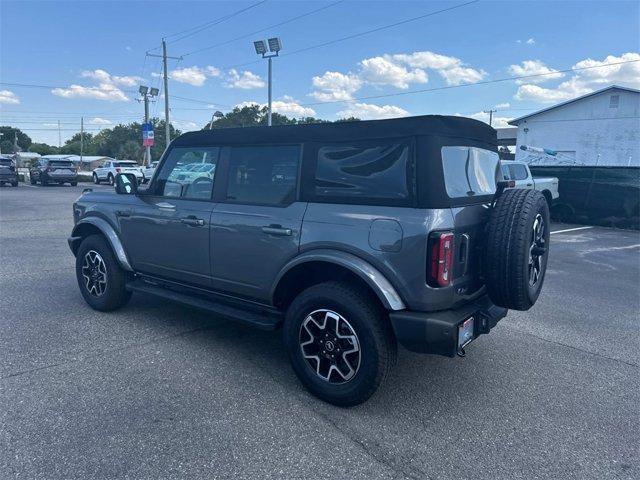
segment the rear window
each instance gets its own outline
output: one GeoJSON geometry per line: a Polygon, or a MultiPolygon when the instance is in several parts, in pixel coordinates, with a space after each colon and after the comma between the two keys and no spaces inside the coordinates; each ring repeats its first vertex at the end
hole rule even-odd
{"type": "Polygon", "coordinates": [[[441,150],[446,191],[450,198],[466,198],[472,196],[495,194],[496,189],[496,177],[498,173],[499,157],[497,153],[492,151],[475,147],[457,146],[444,146],[441,150]]]}
{"type": "Polygon", "coordinates": [[[315,194],[316,198],[336,199],[371,202],[400,201],[408,199],[412,192],[410,152],[409,143],[401,141],[381,141],[373,143],[336,144],[322,146],[318,149],[315,179],[315,194]]]}
{"type": "Polygon", "coordinates": [[[50,161],[49,164],[49,166],[56,167],[72,167],[73,165],[74,164],[70,161],[50,161]]]}
{"type": "Polygon", "coordinates": [[[135,167],[139,165],[135,162],[114,162],[114,167],[135,167]]]}
{"type": "Polygon", "coordinates": [[[295,200],[298,170],[301,148],[298,144],[287,146],[281,145],[279,146],[262,146],[232,147],[230,155],[226,202],[237,203],[271,205],[287,205],[295,200]]]}

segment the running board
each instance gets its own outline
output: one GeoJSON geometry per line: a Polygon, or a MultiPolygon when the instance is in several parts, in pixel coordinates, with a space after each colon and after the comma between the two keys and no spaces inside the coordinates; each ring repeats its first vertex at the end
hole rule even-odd
{"type": "Polygon", "coordinates": [[[164,298],[168,300],[183,304],[207,311],[217,315],[232,319],[263,330],[274,330],[280,325],[283,319],[281,314],[269,311],[261,312],[237,307],[220,302],[216,302],[199,296],[195,296],[179,292],[158,286],[139,280],[135,280],[126,284],[127,290],[134,292],[146,293],[164,298]]]}

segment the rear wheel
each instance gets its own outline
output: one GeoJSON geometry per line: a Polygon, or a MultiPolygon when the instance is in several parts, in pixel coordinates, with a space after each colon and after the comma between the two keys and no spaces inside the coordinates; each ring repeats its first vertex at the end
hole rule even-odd
{"type": "Polygon", "coordinates": [[[17,181],[14,181],[10,184],[14,187],[17,187],[18,185],[18,181],[16,180],[17,181]]]}
{"type": "Polygon", "coordinates": [[[79,287],[84,299],[93,309],[101,311],[109,311],[114,310],[124,305],[129,301],[131,294],[126,288],[127,273],[121,268],[116,259],[109,244],[102,235],[91,235],[83,240],[78,250],[76,258],[76,274],[79,287]]]}
{"type": "Polygon", "coordinates": [[[517,310],[527,310],[535,304],[541,291],[544,280],[549,252],[550,222],[548,203],[542,194],[534,190],[512,189],[504,192],[498,199],[492,211],[487,227],[486,244],[483,269],[489,296],[496,305],[517,310]]]}
{"type": "Polygon", "coordinates": [[[42,176],[41,175],[40,182],[42,186],[46,186],[48,183],[48,181],[42,176]]]}
{"type": "Polygon", "coordinates": [[[72,182],[70,182],[70,185],[74,187],[78,185],[78,182],[76,181],[72,182]]]}
{"type": "Polygon", "coordinates": [[[32,185],[36,185],[37,182],[35,178],[31,175],[30,176],[30,184],[32,185]]]}
{"type": "Polygon", "coordinates": [[[309,288],[296,297],[288,309],[283,331],[284,339],[294,371],[305,387],[314,395],[325,401],[340,406],[353,406],[366,401],[386,378],[395,362],[397,351],[397,345],[385,311],[370,293],[341,282],[326,282],[309,288]]]}

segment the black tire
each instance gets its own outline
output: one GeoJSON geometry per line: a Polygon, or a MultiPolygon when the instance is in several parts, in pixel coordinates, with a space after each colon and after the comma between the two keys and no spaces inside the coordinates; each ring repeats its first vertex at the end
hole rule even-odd
{"type": "Polygon", "coordinates": [[[44,177],[44,176],[41,175],[40,182],[42,187],[43,186],[47,186],[48,182],[44,177]]]}
{"type": "MultiPolygon", "coordinates": [[[[131,296],[131,292],[126,290],[126,281],[129,275],[119,266],[110,246],[104,237],[100,235],[92,235],[85,238],[80,245],[76,257],[76,276],[81,293],[88,304],[94,309],[100,311],[111,311],[121,307],[127,303],[131,296]],[[86,257],[94,258],[91,252],[97,253],[104,264],[104,277],[107,282],[95,288],[93,283],[83,275],[83,270],[87,264],[91,265],[91,260],[85,263],[86,257]]],[[[84,271],[91,279],[91,269],[89,268],[84,271]]]]}
{"type": "Polygon", "coordinates": [[[107,179],[109,184],[109,185],[113,186],[115,181],[114,177],[110,172],[107,179]]]}
{"type": "Polygon", "coordinates": [[[77,180],[76,182],[70,182],[70,185],[73,187],[77,186],[78,184],[77,180]]]}
{"type": "MultiPolygon", "coordinates": [[[[326,282],[308,288],[297,296],[287,310],[283,331],[284,340],[293,369],[304,386],[314,395],[323,400],[332,404],[345,407],[357,405],[367,400],[385,380],[396,361],[397,345],[388,317],[377,299],[371,293],[342,282],[326,282]],[[350,361],[354,363],[355,353],[349,354],[344,351],[356,344],[359,348],[358,363],[346,368],[342,362],[343,371],[356,372],[347,380],[328,367],[328,380],[320,376],[311,364],[318,365],[315,361],[305,359],[301,344],[309,338],[303,338],[303,324],[313,311],[318,319],[326,316],[324,310],[328,310],[339,315],[347,324],[342,323],[341,328],[350,328],[356,337],[356,342],[342,338],[336,341],[335,346],[330,349],[339,358],[334,360],[322,357],[326,367],[331,361],[344,362],[347,354],[350,361]],[[342,351],[339,342],[348,342],[342,345],[342,351]]],[[[321,334],[316,332],[318,337],[312,346],[325,342],[321,334]]]]}
{"type": "Polygon", "coordinates": [[[100,181],[96,173],[93,173],[93,180],[94,184],[99,185],[100,183],[100,181]]]}
{"type": "Polygon", "coordinates": [[[14,187],[18,187],[18,181],[15,181],[10,184],[14,187]]]}
{"type": "Polygon", "coordinates": [[[550,220],[548,204],[544,196],[539,192],[533,190],[511,189],[504,192],[498,199],[491,213],[487,228],[483,270],[488,293],[490,298],[496,305],[516,310],[527,310],[535,304],[541,291],[545,276],[549,251],[550,228],[550,220]]]}
{"type": "Polygon", "coordinates": [[[36,185],[37,182],[35,178],[31,175],[30,176],[30,184],[32,185],[36,185]]]}

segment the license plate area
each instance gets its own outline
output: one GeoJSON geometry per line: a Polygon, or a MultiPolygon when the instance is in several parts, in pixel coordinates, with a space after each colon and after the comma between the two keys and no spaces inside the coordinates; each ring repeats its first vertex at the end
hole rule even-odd
{"type": "Polygon", "coordinates": [[[458,327],[458,350],[462,349],[474,339],[475,325],[475,318],[472,316],[462,322],[458,327]]]}

